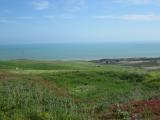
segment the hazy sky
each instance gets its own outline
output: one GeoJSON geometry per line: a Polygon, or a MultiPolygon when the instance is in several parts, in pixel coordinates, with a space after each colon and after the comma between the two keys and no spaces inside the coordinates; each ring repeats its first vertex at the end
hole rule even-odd
{"type": "Polygon", "coordinates": [[[43,43],[66,42],[128,42],[143,42],[141,41],[150,42],[160,42],[160,0],[0,0],[0,44],[15,43],[43,43]]]}

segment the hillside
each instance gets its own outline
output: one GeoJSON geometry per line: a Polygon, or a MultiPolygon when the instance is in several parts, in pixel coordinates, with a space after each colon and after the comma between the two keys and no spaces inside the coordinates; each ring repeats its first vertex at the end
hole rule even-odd
{"type": "Polygon", "coordinates": [[[43,61],[21,60],[14,60],[10,61],[0,61],[0,120],[97,120],[120,119],[153,119],[158,120],[160,116],[160,69],[146,69],[146,67],[160,67],[158,65],[154,65],[150,64],[147,66],[146,63],[139,66],[138,65],[128,64],[121,62],[121,64],[104,64],[85,61],[43,61]]]}

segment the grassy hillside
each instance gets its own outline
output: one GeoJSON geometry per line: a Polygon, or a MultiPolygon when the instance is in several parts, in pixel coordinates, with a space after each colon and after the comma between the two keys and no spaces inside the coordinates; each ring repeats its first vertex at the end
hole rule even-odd
{"type": "MultiPolygon", "coordinates": [[[[152,71],[147,71],[144,69],[132,66],[114,65],[103,65],[95,63],[84,61],[41,61],[19,60],[13,61],[0,61],[0,120],[79,120],[88,120],[127,119],[131,119],[133,112],[122,108],[125,107],[113,107],[116,106],[122,106],[131,102],[139,101],[158,100],[160,99],[160,70],[152,71]]],[[[154,111],[150,110],[150,106],[139,112],[135,114],[142,119],[147,119],[158,118],[160,115],[154,111]]]]}

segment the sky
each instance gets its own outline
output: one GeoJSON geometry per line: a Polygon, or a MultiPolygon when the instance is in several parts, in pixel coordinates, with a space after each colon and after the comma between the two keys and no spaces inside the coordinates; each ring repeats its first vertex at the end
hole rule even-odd
{"type": "Polygon", "coordinates": [[[82,42],[86,43],[109,42],[160,42],[160,0],[0,0],[0,44],[42,43],[77,43],[82,42]]]}

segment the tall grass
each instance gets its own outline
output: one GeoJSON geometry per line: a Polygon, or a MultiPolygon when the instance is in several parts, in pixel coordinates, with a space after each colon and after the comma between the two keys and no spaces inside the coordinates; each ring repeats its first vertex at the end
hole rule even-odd
{"type": "Polygon", "coordinates": [[[75,120],[84,118],[78,114],[76,110],[76,106],[77,107],[74,103],[72,99],[63,97],[57,96],[53,93],[56,91],[51,91],[49,90],[41,84],[37,82],[25,81],[18,81],[14,83],[2,83],[7,85],[1,86],[0,99],[0,119],[3,120],[52,120],[70,120],[72,119],[75,120]]]}
{"type": "MultiPolygon", "coordinates": [[[[135,71],[134,72],[135,68],[131,68],[112,65],[106,66],[99,65],[98,67],[92,63],[77,61],[79,62],[51,62],[19,61],[5,61],[0,63],[0,120],[96,120],[101,119],[108,114],[110,107],[115,104],[123,104],[128,103],[135,100],[146,100],[154,98],[158,99],[160,98],[159,77],[160,73],[156,72],[144,72],[141,70],[135,71]],[[18,70],[14,69],[19,66],[18,70]]],[[[120,114],[124,115],[123,111],[120,111],[120,114]]]]}

